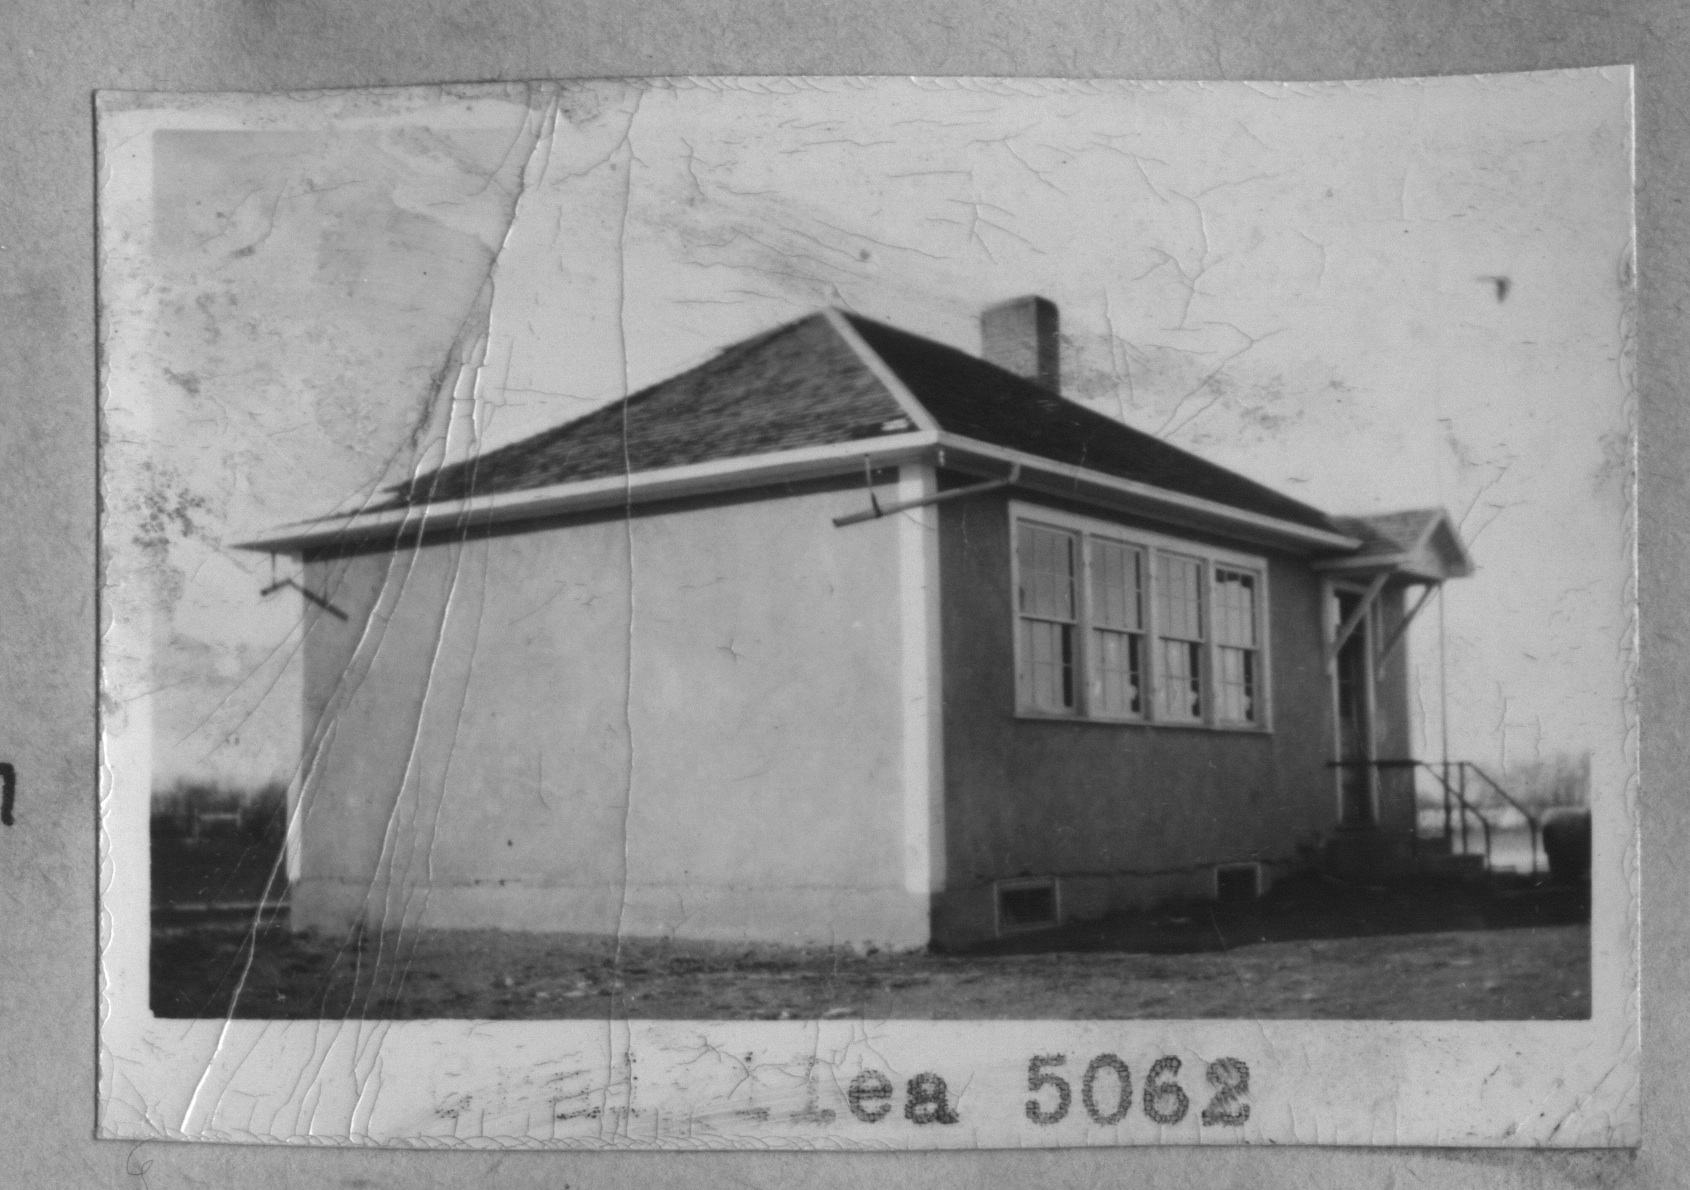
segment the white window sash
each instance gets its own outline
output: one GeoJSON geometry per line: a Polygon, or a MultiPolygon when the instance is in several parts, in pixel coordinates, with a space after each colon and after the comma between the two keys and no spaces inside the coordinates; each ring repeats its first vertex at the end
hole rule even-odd
{"type": "MultiPolygon", "coordinates": [[[[1082,530],[1082,553],[1085,569],[1082,612],[1084,635],[1079,651],[1085,701],[1079,712],[1086,718],[1106,721],[1139,722],[1146,720],[1151,697],[1146,666],[1150,645],[1147,632],[1151,597],[1148,550],[1137,542],[1115,535],[1082,530]],[[1136,628],[1128,626],[1119,627],[1100,623],[1094,605],[1097,589],[1095,568],[1097,561],[1093,545],[1099,542],[1123,548],[1128,560],[1129,574],[1136,559],[1138,575],[1136,628]],[[1138,659],[1137,692],[1138,709],[1112,710],[1103,705],[1101,651],[1097,644],[1099,633],[1111,633],[1121,637],[1123,654],[1130,659],[1136,639],[1138,659]]],[[[1130,662],[1122,682],[1131,687],[1130,662]]]]}
{"type": "Polygon", "coordinates": [[[1083,718],[1084,648],[1084,587],[1086,580],[1084,568],[1085,536],[1068,527],[1050,524],[1039,519],[1018,517],[1012,520],[1015,594],[1016,703],[1020,711],[1037,715],[1083,718]],[[1073,571],[1069,576],[1072,619],[1025,609],[1021,596],[1023,584],[1032,590],[1031,559],[1023,558],[1023,525],[1034,532],[1026,535],[1035,540],[1038,531],[1062,535],[1072,541],[1080,556],[1074,559],[1073,571]],[[1037,634],[1026,626],[1033,624],[1050,625],[1058,629],[1069,628],[1070,640],[1067,684],[1070,695],[1069,706],[1060,705],[1060,698],[1051,700],[1058,705],[1040,705],[1040,664],[1054,664],[1057,671],[1054,681],[1059,689],[1062,683],[1060,654],[1050,663],[1038,662],[1033,643],[1037,634]]]}
{"type": "Polygon", "coordinates": [[[1015,617],[1016,710],[1033,716],[1227,730],[1271,731],[1268,573],[1263,558],[1011,500],[1010,509],[1015,617]],[[1022,580],[1020,529],[1024,525],[1075,535],[1074,619],[1070,621],[1023,614],[1018,589],[1022,580]],[[1036,706],[1033,695],[1032,660],[1022,621],[1038,621],[1071,626],[1072,706],[1058,709],[1036,706]],[[1138,630],[1103,624],[1093,608],[1096,599],[1094,541],[1120,546],[1139,558],[1140,578],[1138,630]],[[1163,636],[1163,609],[1159,607],[1164,554],[1196,564],[1196,636],[1163,636]],[[1217,628],[1216,568],[1250,577],[1250,646],[1224,644],[1217,628]],[[1101,632],[1121,635],[1122,684],[1130,684],[1130,641],[1137,638],[1139,711],[1110,711],[1104,708],[1101,632]],[[1193,671],[1197,680],[1200,716],[1188,717],[1166,713],[1171,675],[1164,649],[1171,643],[1198,645],[1195,663],[1178,666],[1193,671]],[[1239,648],[1248,654],[1249,683],[1235,685],[1251,714],[1249,718],[1224,717],[1222,648],[1239,648]]]}
{"type": "Polygon", "coordinates": [[[1254,727],[1262,725],[1264,639],[1266,626],[1262,616],[1266,573],[1259,567],[1211,562],[1208,566],[1208,587],[1212,606],[1220,584],[1215,572],[1220,570],[1251,578],[1249,617],[1249,645],[1233,644],[1224,640],[1220,628],[1221,614],[1212,611],[1210,619],[1210,641],[1213,720],[1217,725],[1231,727],[1254,727]],[[1249,682],[1243,687],[1251,715],[1242,717],[1224,715],[1225,705],[1222,692],[1225,687],[1224,658],[1226,649],[1234,649],[1248,657],[1249,682]]]}
{"type": "Polygon", "coordinates": [[[1210,673],[1208,638],[1212,614],[1206,594],[1210,569],[1204,558],[1187,550],[1160,549],[1154,554],[1159,575],[1152,615],[1157,622],[1156,650],[1158,662],[1166,662],[1163,683],[1156,704],[1157,716],[1166,722],[1190,725],[1207,723],[1211,720],[1213,679],[1210,673]],[[1178,591],[1180,611],[1175,624],[1176,592],[1172,584],[1174,575],[1194,576],[1193,585],[1178,591]],[[1178,708],[1189,707],[1192,682],[1196,687],[1197,711],[1194,715],[1178,708]],[[1195,594],[1194,602],[1187,605],[1186,594],[1195,594]],[[1165,612],[1168,623],[1160,623],[1165,612]]]}

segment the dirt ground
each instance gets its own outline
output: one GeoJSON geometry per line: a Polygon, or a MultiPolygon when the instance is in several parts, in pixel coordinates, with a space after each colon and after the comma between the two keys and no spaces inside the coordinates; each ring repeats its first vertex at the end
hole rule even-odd
{"type": "Polygon", "coordinates": [[[1261,901],[1240,905],[1177,905],[1005,940],[969,953],[868,953],[818,948],[611,939],[496,931],[416,931],[399,938],[373,932],[333,939],[291,934],[282,918],[154,913],[152,1002],[155,1014],[171,1017],[362,1018],[923,1019],[1114,1019],[1251,1017],[1285,1019],[1581,1019],[1589,1016],[1590,952],[1587,891],[1498,876],[1483,884],[1426,884],[1376,889],[1311,878],[1285,883],[1261,901]]]}

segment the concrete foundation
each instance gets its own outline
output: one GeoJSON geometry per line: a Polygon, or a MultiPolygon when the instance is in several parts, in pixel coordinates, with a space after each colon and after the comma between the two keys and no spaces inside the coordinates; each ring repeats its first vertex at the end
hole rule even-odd
{"type": "Polygon", "coordinates": [[[929,939],[929,898],[895,889],[704,887],[693,885],[634,885],[622,890],[597,884],[539,884],[508,879],[446,884],[411,893],[367,887],[351,880],[306,879],[291,891],[291,917],[294,927],[333,935],[347,932],[360,923],[369,929],[403,920],[407,929],[494,929],[650,938],[674,937],[742,943],[751,942],[909,949],[924,947],[929,939]]]}

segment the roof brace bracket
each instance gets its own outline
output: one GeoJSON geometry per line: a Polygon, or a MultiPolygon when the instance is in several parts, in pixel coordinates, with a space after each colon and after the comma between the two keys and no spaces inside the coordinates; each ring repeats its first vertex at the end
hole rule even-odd
{"type": "Polygon", "coordinates": [[[1427,583],[1423,587],[1418,599],[1389,636],[1379,648],[1375,663],[1377,667],[1382,668],[1388,660],[1397,646],[1404,638],[1408,629],[1433,594],[1441,590],[1441,583],[1427,583]]]}
{"type": "Polygon", "coordinates": [[[346,621],[348,617],[346,612],[335,606],[324,597],[310,590],[292,578],[286,578],[275,582],[261,590],[260,596],[265,597],[285,587],[291,587],[299,591],[304,598],[319,606],[342,621],[346,621]]]}
{"type": "MultiPolygon", "coordinates": [[[[870,491],[871,508],[865,511],[835,518],[833,522],[837,528],[881,518],[893,513],[1012,486],[1019,481],[1021,466],[1017,463],[1012,466],[1009,477],[957,488],[919,499],[883,505],[876,499],[871,486],[870,491]]],[[[865,470],[868,463],[865,457],[865,470]]]]}
{"type": "Polygon", "coordinates": [[[1372,580],[1358,604],[1338,629],[1332,642],[1328,644],[1325,657],[1326,670],[1330,675],[1334,670],[1338,655],[1363,621],[1389,577],[1389,571],[1380,571],[1372,580]]]}

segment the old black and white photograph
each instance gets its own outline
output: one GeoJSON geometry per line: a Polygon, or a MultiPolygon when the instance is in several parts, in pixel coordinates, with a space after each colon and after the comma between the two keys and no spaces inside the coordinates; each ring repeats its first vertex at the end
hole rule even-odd
{"type": "Polygon", "coordinates": [[[567,1145],[1619,1144],[1636,1129],[1636,736],[1631,73],[1618,69],[1330,84],[870,78],[658,79],[255,95],[104,94],[99,107],[102,488],[101,1112],[104,1135],[221,1140],[567,1145]]]}

